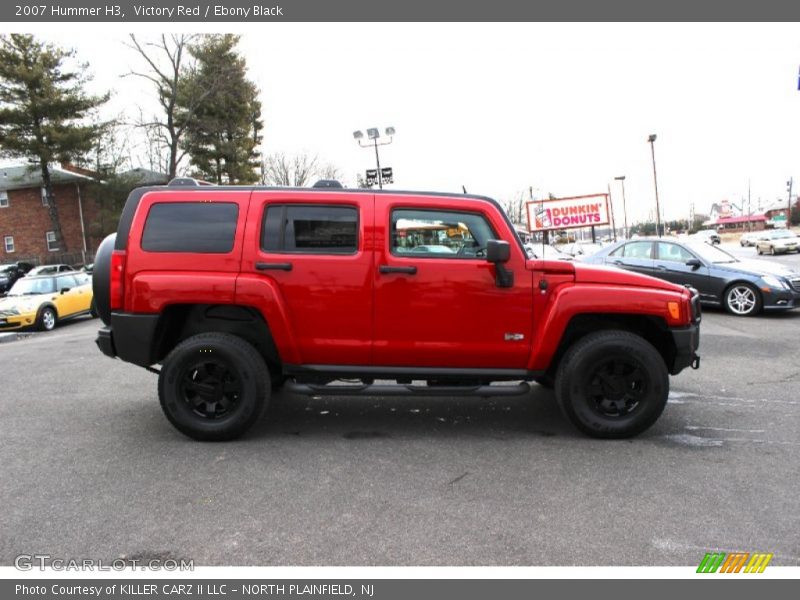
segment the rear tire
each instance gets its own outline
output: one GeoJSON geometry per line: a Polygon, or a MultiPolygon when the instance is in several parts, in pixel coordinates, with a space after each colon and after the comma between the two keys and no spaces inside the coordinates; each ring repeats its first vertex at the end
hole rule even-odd
{"type": "Polygon", "coordinates": [[[190,337],[173,349],[165,360],[159,376],[158,386],[160,403],[165,415],[175,428],[193,439],[205,441],[223,441],[237,438],[255,423],[265,408],[270,394],[270,376],[263,359],[253,346],[236,336],[224,333],[205,333],[190,337]]]}
{"type": "Polygon", "coordinates": [[[650,427],[660,416],[667,402],[669,384],[667,368],[659,352],[648,342],[639,336],[625,331],[612,330],[590,334],[576,342],[566,353],[557,371],[555,388],[557,401],[563,413],[579,430],[592,437],[614,439],[635,436],[650,427]]]}

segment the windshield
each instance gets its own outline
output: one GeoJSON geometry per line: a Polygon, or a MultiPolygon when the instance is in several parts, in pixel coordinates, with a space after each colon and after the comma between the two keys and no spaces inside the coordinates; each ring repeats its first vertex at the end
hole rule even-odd
{"type": "Polygon", "coordinates": [[[714,264],[738,262],[738,260],[732,255],[723,250],[705,243],[693,243],[687,245],[692,251],[706,261],[714,264]]]}
{"type": "Polygon", "coordinates": [[[785,230],[781,230],[779,231],[775,231],[771,236],[772,239],[776,239],[791,238],[795,237],[792,232],[785,230]]]}
{"type": "Polygon", "coordinates": [[[22,278],[17,281],[12,287],[8,295],[15,296],[45,294],[55,292],[55,283],[53,278],[30,279],[22,278]]]}

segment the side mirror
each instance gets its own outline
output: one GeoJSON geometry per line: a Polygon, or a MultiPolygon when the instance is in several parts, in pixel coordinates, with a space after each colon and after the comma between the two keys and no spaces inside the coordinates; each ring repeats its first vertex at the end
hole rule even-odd
{"type": "Polygon", "coordinates": [[[508,262],[510,256],[510,247],[509,243],[503,240],[489,240],[487,243],[486,255],[487,261],[495,264],[508,262]]]}
{"type": "Polygon", "coordinates": [[[59,293],[62,294],[62,295],[71,290],[72,289],[68,287],[64,287],[59,290],[59,293]]]}
{"type": "Polygon", "coordinates": [[[503,240],[491,240],[487,241],[486,256],[487,261],[495,265],[496,279],[496,286],[502,288],[509,288],[514,286],[514,276],[513,272],[505,268],[504,263],[510,259],[510,246],[508,242],[503,240]]]}
{"type": "Polygon", "coordinates": [[[692,259],[687,260],[685,264],[688,266],[692,267],[693,271],[701,267],[702,263],[699,259],[695,258],[690,258],[692,259]]]}

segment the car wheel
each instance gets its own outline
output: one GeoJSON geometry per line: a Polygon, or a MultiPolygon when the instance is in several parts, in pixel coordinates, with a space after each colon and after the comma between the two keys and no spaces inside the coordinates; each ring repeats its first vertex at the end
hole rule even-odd
{"type": "Polygon", "coordinates": [[[775,250],[774,246],[770,245],[769,250],[769,254],[774,256],[775,254],[775,250]]]}
{"type": "Polygon", "coordinates": [[[757,289],[750,284],[742,282],[731,285],[724,293],[723,298],[723,304],[728,312],[737,316],[751,316],[757,314],[761,311],[761,298],[757,289]]]}
{"type": "Polygon", "coordinates": [[[760,245],[759,247],[757,244],[756,249],[758,255],[762,255],[762,251],[760,245]]]}
{"type": "Polygon", "coordinates": [[[555,383],[556,398],[563,413],[582,432],[597,438],[622,438],[634,436],[650,427],[658,418],[666,405],[669,388],[668,373],[663,358],[651,344],[639,336],[625,331],[605,331],[588,335],[572,346],[559,365],[555,383]]]}
{"type": "Polygon", "coordinates": [[[42,331],[50,331],[54,329],[57,321],[57,316],[55,310],[50,307],[45,307],[40,312],[37,321],[37,328],[42,331]]]}
{"type": "Polygon", "coordinates": [[[222,441],[237,438],[255,423],[267,404],[270,392],[270,376],[263,359],[253,346],[234,335],[222,333],[206,333],[193,336],[180,343],[167,357],[160,372],[158,386],[161,407],[169,421],[180,431],[191,438],[206,441],[222,441]]]}

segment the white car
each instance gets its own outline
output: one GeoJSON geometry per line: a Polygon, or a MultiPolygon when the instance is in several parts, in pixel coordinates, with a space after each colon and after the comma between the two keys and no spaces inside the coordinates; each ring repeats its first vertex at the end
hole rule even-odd
{"type": "Polygon", "coordinates": [[[756,249],[758,254],[762,254],[766,253],[771,255],[792,252],[800,252],[800,239],[794,233],[789,230],[783,229],[769,231],[768,234],[761,237],[756,241],[756,249]]]}
{"type": "Polygon", "coordinates": [[[572,260],[573,257],[563,253],[551,245],[530,243],[524,245],[524,246],[529,258],[537,259],[556,260],[572,260]]]}
{"type": "Polygon", "coordinates": [[[754,231],[745,233],[741,236],[739,241],[741,246],[744,247],[754,246],[759,238],[764,236],[764,231],[754,231]]]}

